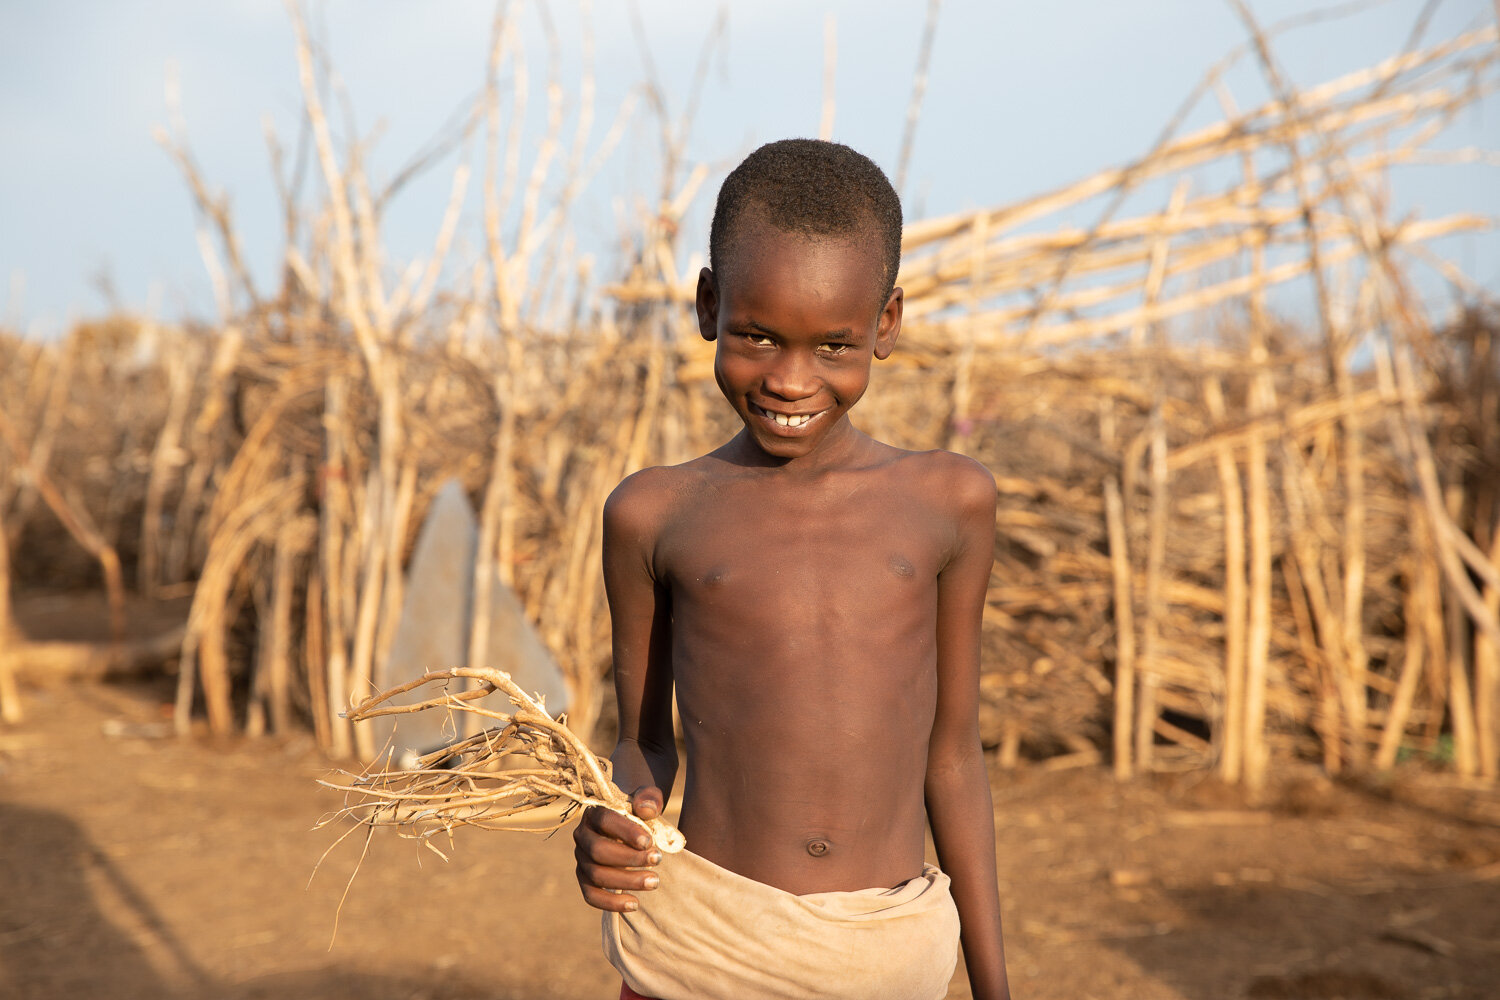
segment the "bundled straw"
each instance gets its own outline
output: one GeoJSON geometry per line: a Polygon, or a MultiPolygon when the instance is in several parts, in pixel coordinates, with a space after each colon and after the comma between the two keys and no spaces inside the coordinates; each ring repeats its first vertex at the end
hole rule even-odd
{"type": "Polygon", "coordinates": [[[321,785],[348,790],[347,804],[319,826],[350,816],[366,827],[392,826],[443,856],[430,842],[433,835],[466,825],[493,830],[553,831],[565,825],[579,807],[599,806],[627,816],[645,828],[661,851],[674,854],[686,846],[682,833],[661,818],[643,820],[633,815],[629,798],[612,782],[610,761],[598,759],[561,718],[554,719],[539,701],[526,694],[505,672],[486,668],[461,668],[434,672],[371,697],[347,714],[353,722],[434,709],[458,710],[499,724],[418,758],[414,767],[364,773],[349,786],[323,781],[321,785]],[[442,692],[412,705],[392,705],[390,700],[429,684],[438,684],[442,692]],[[476,703],[496,691],[504,692],[517,709],[508,716],[476,703]],[[479,683],[457,693],[447,688],[450,681],[479,683]],[[522,757],[522,767],[511,763],[522,757]]]}

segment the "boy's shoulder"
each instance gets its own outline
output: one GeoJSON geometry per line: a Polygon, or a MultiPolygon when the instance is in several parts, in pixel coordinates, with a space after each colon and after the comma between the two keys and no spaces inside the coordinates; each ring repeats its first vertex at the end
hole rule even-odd
{"type": "Polygon", "coordinates": [[[987,467],[977,460],[958,453],[941,449],[917,450],[908,450],[886,445],[895,455],[895,460],[914,470],[919,470],[924,474],[950,480],[956,483],[986,483],[993,488],[994,477],[987,467]]]}
{"type": "Polygon", "coordinates": [[[647,467],[628,475],[615,487],[606,500],[604,507],[606,517],[629,517],[643,513],[661,504],[664,500],[677,491],[678,485],[674,467],[647,467]]]}
{"type": "Polygon", "coordinates": [[[618,484],[605,501],[603,512],[606,526],[622,529],[648,530],[657,526],[686,499],[704,487],[705,475],[700,459],[679,465],[646,467],[629,475],[618,484]]]}
{"type": "Polygon", "coordinates": [[[893,448],[895,455],[893,465],[903,482],[907,482],[914,490],[939,502],[949,503],[959,511],[994,508],[996,500],[996,482],[991,470],[975,459],[946,450],[907,451],[893,448]]]}

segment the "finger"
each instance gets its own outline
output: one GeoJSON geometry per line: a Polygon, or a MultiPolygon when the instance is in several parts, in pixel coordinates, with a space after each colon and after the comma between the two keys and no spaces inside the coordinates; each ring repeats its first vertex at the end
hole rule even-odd
{"type": "Polygon", "coordinates": [[[609,810],[602,810],[603,814],[593,827],[598,833],[639,849],[648,849],[652,842],[650,833],[635,819],[609,810]]]}
{"type": "Polygon", "coordinates": [[[613,892],[581,884],[582,895],[586,903],[594,908],[610,912],[630,912],[639,908],[639,900],[632,895],[613,892]]]}
{"type": "Polygon", "coordinates": [[[643,786],[634,791],[631,796],[632,811],[639,817],[649,819],[660,816],[664,809],[664,796],[660,788],[653,786],[643,786]]]}
{"type": "Polygon", "coordinates": [[[587,827],[596,831],[602,832],[601,825],[609,817],[614,814],[611,810],[598,806],[590,806],[583,811],[580,827],[587,827]]]}
{"type": "Polygon", "coordinates": [[[649,891],[655,889],[659,884],[659,876],[654,872],[592,864],[581,860],[575,869],[579,885],[614,890],[649,891]]]}
{"type": "Polygon", "coordinates": [[[629,817],[602,807],[591,807],[584,811],[582,819],[572,832],[577,846],[601,837],[611,839],[644,849],[650,846],[650,835],[636,821],[629,817]]]}
{"type": "Polygon", "coordinates": [[[575,859],[581,863],[585,862],[621,868],[643,868],[655,866],[661,859],[660,852],[653,849],[639,850],[609,838],[594,836],[577,841],[575,848],[575,859]]]}

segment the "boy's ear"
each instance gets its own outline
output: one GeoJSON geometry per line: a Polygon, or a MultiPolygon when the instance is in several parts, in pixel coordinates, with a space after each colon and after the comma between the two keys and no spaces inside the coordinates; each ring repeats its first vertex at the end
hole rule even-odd
{"type": "Polygon", "coordinates": [[[900,333],[904,306],[904,294],[902,288],[896,286],[886,302],[878,319],[874,347],[874,357],[879,360],[886,360],[893,351],[900,333]]]}
{"type": "Polygon", "coordinates": [[[716,274],[709,268],[705,267],[700,270],[696,292],[696,309],[700,333],[705,341],[712,342],[716,340],[719,303],[716,274]]]}

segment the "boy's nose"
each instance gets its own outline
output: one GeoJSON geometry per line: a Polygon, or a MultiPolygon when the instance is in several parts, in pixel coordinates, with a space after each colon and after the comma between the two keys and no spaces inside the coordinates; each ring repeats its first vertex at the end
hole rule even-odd
{"type": "Polygon", "coordinates": [[[788,352],[777,365],[767,372],[763,380],[764,390],[782,399],[793,400],[805,398],[814,394],[817,390],[817,381],[812,365],[808,359],[797,357],[793,352],[788,352]]]}

